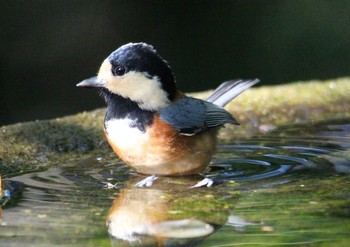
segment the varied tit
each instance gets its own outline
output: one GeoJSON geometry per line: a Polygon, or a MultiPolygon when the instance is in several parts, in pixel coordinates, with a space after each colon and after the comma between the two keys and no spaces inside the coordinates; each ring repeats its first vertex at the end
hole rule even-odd
{"type": "Polygon", "coordinates": [[[174,176],[181,175],[197,174],[204,171],[208,165],[215,150],[218,129],[226,124],[238,124],[232,115],[222,107],[245,90],[258,82],[258,80],[242,81],[243,80],[228,81],[219,86],[206,101],[189,97],[177,90],[175,78],[169,65],[156,51],[152,46],[144,43],[130,43],[120,47],[109,55],[103,62],[96,77],[89,78],[76,85],[80,87],[94,87],[101,88],[101,93],[107,104],[107,110],[104,121],[104,130],[108,142],[116,154],[127,164],[140,173],[145,174],[174,176]]]}

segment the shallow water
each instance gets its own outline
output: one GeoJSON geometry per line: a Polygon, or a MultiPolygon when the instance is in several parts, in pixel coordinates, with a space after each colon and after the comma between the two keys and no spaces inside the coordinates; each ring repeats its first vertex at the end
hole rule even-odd
{"type": "Polygon", "coordinates": [[[83,159],[70,161],[58,167],[13,177],[3,181],[3,189],[10,191],[11,197],[2,209],[0,232],[0,246],[162,246],[266,246],[270,245],[319,246],[349,246],[350,239],[350,121],[345,120],[330,124],[326,123],[313,126],[286,127],[248,139],[219,145],[210,170],[207,175],[217,183],[215,187],[190,189],[202,177],[162,178],[155,180],[151,188],[138,188],[133,185],[146,177],[136,174],[122,163],[116,161],[115,156],[109,152],[96,157],[87,156],[83,159]],[[105,188],[105,182],[109,182],[110,188],[105,188]]]}

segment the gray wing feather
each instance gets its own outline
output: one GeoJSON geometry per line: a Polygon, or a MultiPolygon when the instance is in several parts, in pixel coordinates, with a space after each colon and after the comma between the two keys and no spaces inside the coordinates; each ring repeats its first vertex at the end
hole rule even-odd
{"type": "Polygon", "coordinates": [[[181,134],[186,135],[194,135],[206,131],[211,128],[221,126],[227,123],[238,124],[231,114],[224,109],[213,104],[202,100],[189,97],[186,96],[164,108],[159,111],[160,117],[162,120],[168,123],[178,130],[181,134]]]}
{"type": "Polygon", "coordinates": [[[207,101],[219,106],[225,106],[225,105],[236,97],[250,87],[258,83],[260,81],[257,79],[253,80],[246,80],[248,81],[240,80],[232,80],[222,83],[207,99],[207,101]]]}

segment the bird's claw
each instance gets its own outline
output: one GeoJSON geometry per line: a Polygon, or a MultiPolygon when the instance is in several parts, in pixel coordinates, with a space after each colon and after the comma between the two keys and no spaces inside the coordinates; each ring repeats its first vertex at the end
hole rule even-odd
{"type": "Polygon", "coordinates": [[[147,177],[134,185],[137,187],[143,188],[144,186],[149,187],[151,187],[152,186],[154,181],[158,178],[156,175],[152,175],[152,176],[147,177]]]}
{"type": "Polygon", "coordinates": [[[204,179],[200,181],[195,185],[189,188],[196,188],[205,186],[207,187],[211,187],[213,185],[214,181],[212,179],[208,178],[204,178],[204,179]]]}

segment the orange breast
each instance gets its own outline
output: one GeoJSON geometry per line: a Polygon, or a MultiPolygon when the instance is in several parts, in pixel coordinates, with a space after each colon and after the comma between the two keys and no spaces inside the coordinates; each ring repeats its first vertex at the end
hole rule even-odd
{"type": "Polygon", "coordinates": [[[105,132],[108,141],[115,153],[125,162],[132,167],[138,172],[146,174],[169,175],[175,175],[196,174],[204,170],[209,163],[214,152],[216,143],[216,136],[217,130],[214,129],[204,133],[193,136],[188,136],[180,135],[176,130],[156,116],[152,125],[147,128],[143,136],[136,142],[130,142],[130,145],[123,145],[122,140],[115,140],[116,136],[112,137],[105,132]]]}

